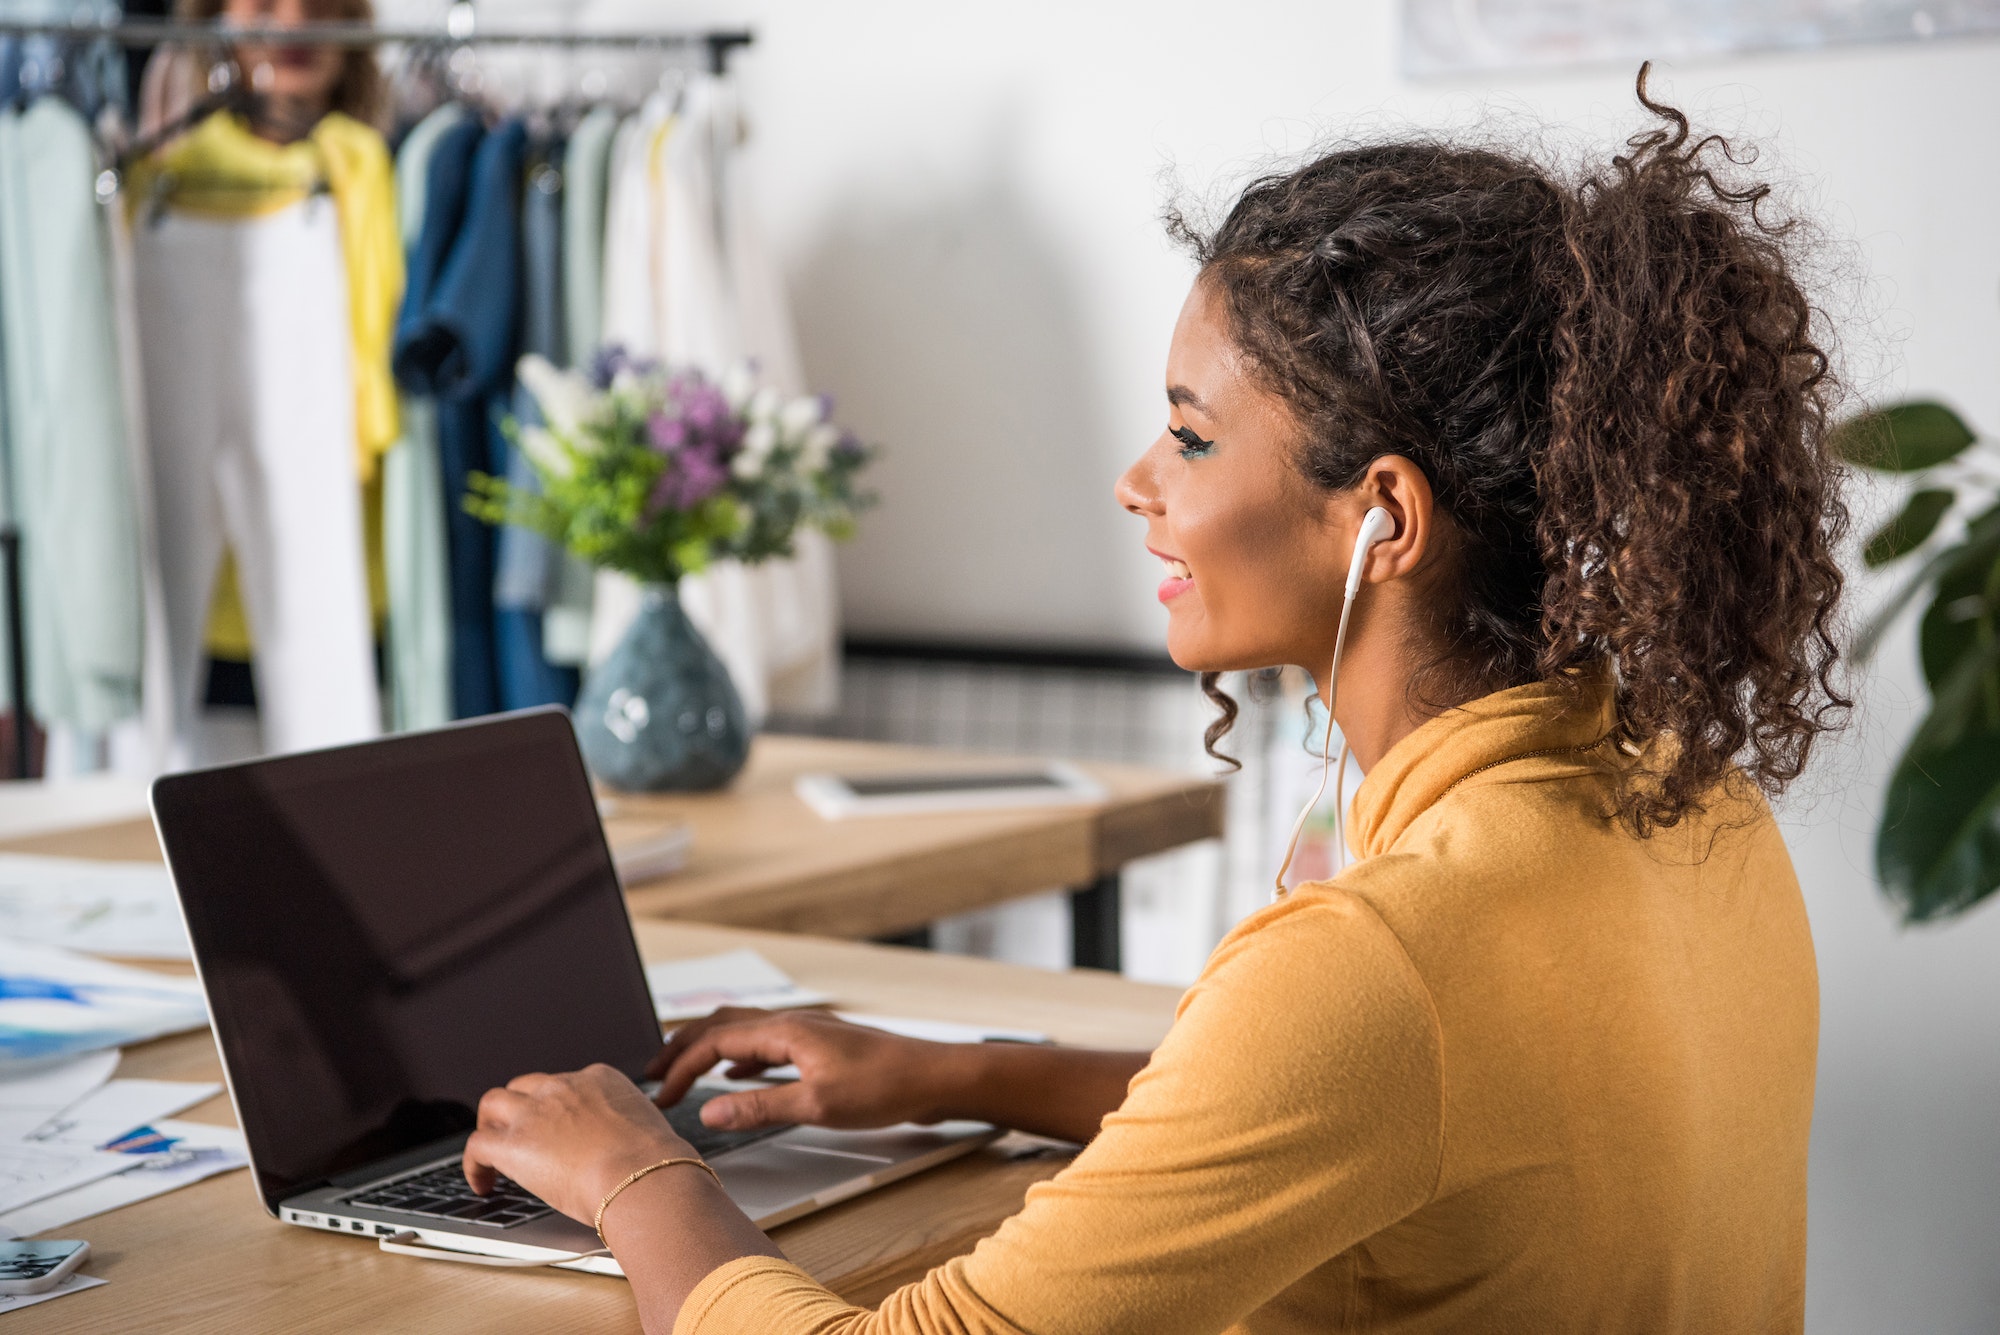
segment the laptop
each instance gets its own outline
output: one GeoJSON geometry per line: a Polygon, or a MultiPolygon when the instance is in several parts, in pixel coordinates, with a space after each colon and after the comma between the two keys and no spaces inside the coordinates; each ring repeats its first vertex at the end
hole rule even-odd
{"type": "MultiPolygon", "coordinates": [[[[182,908],[235,1111],[247,1141],[254,1187],[266,1212],[288,1224],[461,1252],[620,1274],[611,1257],[563,1258],[599,1247],[595,1234],[508,1182],[486,1199],[471,1195],[458,1166],[481,1094],[526,1071],[565,1071],[604,1061],[636,1079],[662,1042],[635,939],[566,710],[547,708],[490,717],[437,730],[164,777],[151,787],[152,813],[182,908]]],[[[730,1134],[701,1126],[698,1107],[726,1087],[701,1084],[668,1117],[710,1162],[734,1201],[766,1229],[971,1151],[999,1134],[986,1124],[957,1122],[850,1133],[798,1127],[730,1134]]]]}

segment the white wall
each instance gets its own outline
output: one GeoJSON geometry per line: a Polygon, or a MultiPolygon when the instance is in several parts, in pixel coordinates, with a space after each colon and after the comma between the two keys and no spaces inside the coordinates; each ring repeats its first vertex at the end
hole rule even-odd
{"type": "MultiPolygon", "coordinates": [[[[1264,156],[1358,127],[1469,122],[1493,113],[1607,146],[1636,124],[1627,69],[1411,86],[1394,73],[1394,9],[1386,0],[967,5],[864,0],[660,6],[638,0],[600,0],[584,12],[606,24],[749,20],[760,38],[739,68],[757,123],[754,153],[768,227],[786,263],[812,380],[839,395],[841,417],[887,447],[877,479],[886,499],[842,561],[850,627],[863,632],[1157,647],[1163,627],[1137,525],[1110,504],[1113,478],[1160,428],[1162,354],[1189,272],[1156,225],[1166,167],[1197,188],[1235,180],[1264,156]]],[[[1824,1007],[1811,1223],[1810,1324],[1815,1333],[1994,1332],[2000,1319],[2000,910],[1935,930],[1900,932],[1878,900],[1868,867],[1882,779],[1922,697],[1907,637],[1889,644],[1856,728],[1786,814],[1820,949],[1824,1007]]],[[[1849,285],[1839,300],[1871,389],[1945,394],[2000,432],[2000,157],[1994,147],[2000,44],[1963,42],[1669,66],[1655,87],[1724,128],[1754,131],[1847,248],[1849,285]]],[[[539,16],[553,0],[511,0],[504,13],[539,16]]]]}

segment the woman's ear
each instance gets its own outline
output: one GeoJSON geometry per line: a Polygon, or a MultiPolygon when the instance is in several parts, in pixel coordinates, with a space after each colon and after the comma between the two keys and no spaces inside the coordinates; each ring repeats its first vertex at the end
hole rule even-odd
{"type": "Polygon", "coordinates": [[[1434,497],[1428,478],[1415,463],[1401,455],[1387,455],[1370,462],[1360,485],[1340,495],[1343,510],[1352,509],[1343,528],[1350,534],[1358,533],[1361,519],[1369,508],[1385,509],[1392,521],[1390,532],[1372,545],[1365,556],[1364,581],[1381,583],[1409,577],[1420,568],[1436,537],[1434,497]]]}

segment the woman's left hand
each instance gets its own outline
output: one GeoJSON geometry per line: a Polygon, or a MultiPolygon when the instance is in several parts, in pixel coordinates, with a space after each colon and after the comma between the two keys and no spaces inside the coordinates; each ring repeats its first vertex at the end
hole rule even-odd
{"type": "Polygon", "coordinates": [[[590,1224],[606,1194],[633,1171],[666,1158],[695,1156],[695,1150],[671,1129],[661,1111],[626,1076],[608,1065],[598,1064],[570,1074],[525,1074],[481,1097],[477,1126],[464,1149],[463,1164],[468,1184],[482,1196],[491,1189],[496,1174],[504,1175],[569,1217],[590,1224]]]}

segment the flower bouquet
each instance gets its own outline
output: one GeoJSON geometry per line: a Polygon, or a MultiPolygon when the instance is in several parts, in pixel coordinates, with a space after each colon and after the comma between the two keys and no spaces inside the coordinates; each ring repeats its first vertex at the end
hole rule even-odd
{"type": "Polygon", "coordinates": [[[614,346],[598,353],[587,373],[558,369],[540,356],[524,357],[517,372],[542,412],[542,424],[511,423],[510,436],[532,465],[538,487],[475,474],[466,507],[482,520],[528,527],[593,565],[624,572],[645,588],[641,613],[614,654],[589,672],[574,717],[584,756],[597,776],[620,787],[651,790],[719,787],[733,777],[747,758],[749,732],[739,698],[722,664],[681,610],[674,586],[721,558],[753,563],[791,554],[800,527],[815,527],[838,539],[852,535],[857,514],[873,500],[855,485],[872,452],[828,420],[830,403],[821,395],[787,400],[740,367],[717,379],[629,356],[614,346]]]}
{"type": "Polygon", "coordinates": [[[824,395],[787,400],[768,387],[758,387],[747,365],[713,381],[693,369],[671,371],[612,346],[597,353],[587,374],[559,369],[538,355],[523,358],[518,374],[541,408],[544,425],[513,424],[513,438],[535,467],[540,490],[513,487],[500,478],[474,477],[471,510],[481,518],[528,527],[597,566],[623,571],[644,584],[668,586],[724,557],[751,563],[791,554],[793,536],[801,525],[815,526],[837,539],[852,535],[856,514],[871,501],[854,484],[871,453],[853,436],[830,423],[824,395]]]}

